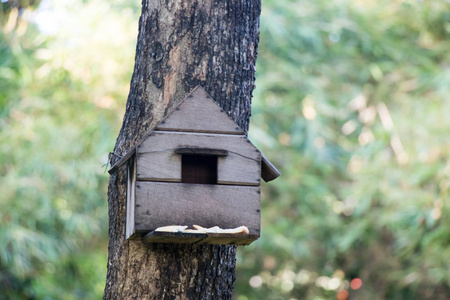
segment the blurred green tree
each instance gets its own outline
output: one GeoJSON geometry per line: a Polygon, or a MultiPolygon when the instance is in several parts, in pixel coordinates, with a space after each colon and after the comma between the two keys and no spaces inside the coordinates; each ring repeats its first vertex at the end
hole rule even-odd
{"type": "MultiPolygon", "coordinates": [[[[261,32],[250,136],[282,171],[282,177],[263,190],[262,238],[251,246],[238,249],[235,299],[450,299],[450,223],[448,202],[450,183],[449,148],[450,82],[450,13],[447,1],[297,0],[264,0],[262,4],[261,32]]],[[[2,1],[0,23],[0,242],[0,299],[98,299],[103,293],[106,268],[107,209],[105,200],[107,179],[101,167],[119,129],[131,75],[140,2],[94,0],[85,2],[69,0],[56,2],[43,1],[38,8],[6,9],[8,1],[2,1]]]]}
{"type": "Polygon", "coordinates": [[[449,187],[449,139],[448,135],[450,106],[448,99],[450,80],[449,74],[448,36],[450,27],[447,3],[411,1],[265,1],[262,12],[260,54],[257,66],[257,85],[250,134],[282,167],[283,175],[278,183],[265,189],[263,204],[263,236],[260,243],[242,253],[243,262],[237,283],[238,299],[446,299],[450,296],[448,199],[449,187]],[[362,279],[362,287],[355,284],[354,278],[362,279]]]}
{"type": "Polygon", "coordinates": [[[50,4],[47,0],[35,12],[31,6],[18,6],[12,1],[2,1],[0,24],[0,188],[2,192],[0,196],[0,299],[99,299],[103,292],[106,268],[107,240],[106,176],[102,167],[112,146],[112,137],[118,129],[122,111],[115,100],[125,98],[131,73],[134,35],[136,24],[128,20],[137,18],[134,4],[123,4],[119,2],[92,1],[84,4],[77,1],[50,4]],[[98,20],[98,13],[107,11],[111,19],[98,20]],[[92,28],[102,29],[94,33],[90,32],[92,28]]]}

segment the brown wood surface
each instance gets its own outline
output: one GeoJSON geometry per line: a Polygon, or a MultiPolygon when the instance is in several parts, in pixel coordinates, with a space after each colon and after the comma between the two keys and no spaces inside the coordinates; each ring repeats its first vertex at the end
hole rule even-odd
{"type": "Polygon", "coordinates": [[[194,243],[201,244],[215,244],[238,245],[248,245],[254,241],[259,238],[259,235],[247,234],[234,234],[212,233],[193,233],[175,232],[177,233],[169,232],[158,232],[152,231],[142,237],[143,241],[147,243],[159,243],[182,244],[190,244],[194,243]]]}
{"type": "Polygon", "coordinates": [[[162,122],[158,124],[155,130],[176,131],[212,133],[244,134],[244,132],[237,123],[233,121],[223,109],[215,103],[213,99],[206,92],[203,88],[199,86],[194,89],[162,122]]]}
{"type": "Polygon", "coordinates": [[[177,149],[198,147],[199,148],[211,148],[220,149],[228,151],[228,156],[218,156],[218,175],[217,184],[260,185],[261,169],[260,165],[261,155],[257,148],[243,135],[207,134],[159,131],[155,131],[137,147],[137,180],[162,181],[170,181],[181,182],[181,155],[176,153],[177,149]]]}
{"type": "Polygon", "coordinates": [[[159,232],[151,231],[142,237],[143,241],[147,243],[169,243],[186,244],[190,244],[199,242],[208,236],[204,233],[199,233],[167,232],[159,232]]]}
{"type": "MultiPolygon", "coordinates": [[[[140,180],[154,181],[173,182],[181,182],[181,155],[175,153],[174,149],[166,149],[164,150],[157,150],[153,152],[141,153],[137,153],[137,179],[140,180]]],[[[154,144],[155,148],[158,146],[154,144]]]]}
{"type": "Polygon", "coordinates": [[[261,177],[265,180],[263,181],[267,182],[271,181],[279,177],[281,174],[269,160],[262,154],[261,155],[261,177]]]}
{"type": "Polygon", "coordinates": [[[152,231],[159,227],[173,225],[199,225],[206,228],[218,226],[224,229],[247,226],[250,234],[259,234],[260,226],[260,187],[240,186],[228,186],[176,183],[142,182],[138,181],[136,185],[136,201],[135,220],[136,231],[142,233],[152,231]]]}
{"type": "Polygon", "coordinates": [[[204,239],[198,242],[201,244],[217,244],[238,245],[248,245],[252,243],[254,241],[259,238],[260,234],[234,234],[214,233],[207,233],[207,238],[204,239]]]}
{"type": "Polygon", "coordinates": [[[228,151],[220,149],[202,148],[195,147],[187,148],[189,147],[185,147],[183,148],[179,148],[174,151],[178,154],[197,155],[202,155],[221,156],[226,156],[228,155],[228,151]]]}

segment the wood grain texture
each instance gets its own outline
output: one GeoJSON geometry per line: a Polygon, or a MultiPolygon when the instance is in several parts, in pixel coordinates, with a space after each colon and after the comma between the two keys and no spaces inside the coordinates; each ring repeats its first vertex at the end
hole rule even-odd
{"type": "Polygon", "coordinates": [[[212,233],[207,233],[207,238],[204,239],[198,242],[200,244],[212,244],[241,245],[248,245],[252,243],[254,241],[259,238],[260,234],[234,234],[212,233]]]}
{"type": "Polygon", "coordinates": [[[182,244],[213,244],[217,245],[221,244],[226,245],[249,245],[254,241],[259,238],[259,235],[245,234],[237,234],[203,233],[185,233],[179,232],[175,233],[169,232],[157,232],[153,231],[146,234],[143,238],[144,242],[149,243],[159,243],[182,244]]]}
{"type": "Polygon", "coordinates": [[[143,241],[147,243],[163,243],[190,244],[197,243],[206,238],[208,236],[204,233],[189,233],[175,232],[177,233],[171,232],[159,232],[151,231],[143,236],[143,241]]]}
{"type": "Polygon", "coordinates": [[[164,181],[168,181],[181,182],[181,155],[177,154],[176,150],[180,148],[190,148],[194,147],[222,149],[228,151],[228,155],[218,157],[218,184],[259,185],[261,176],[261,169],[260,165],[261,157],[260,152],[250,142],[245,136],[217,134],[185,133],[160,131],[155,131],[137,147],[137,180],[164,181]]]}
{"type": "Polygon", "coordinates": [[[242,135],[244,132],[237,123],[233,121],[223,109],[215,103],[213,99],[206,92],[203,88],[199,86],[194,89],[162,122],[157,125],[156,130],[173,131],[211,133],[237,134],[242,135]]]}
{"type": "Polygon", "coordinates": [[[136,187],[135,227],[137,232],[149,232],[159,227],[173,225],[199,225],[207,228],[217,226],[224,228],[235,228],[241,226],[247,226],[250,234],[259,234],[260,228],[260,187],[228,186],[193,184],[149,182],[138,181],[136,187]]]}
{"type": "Polygon", "coordinates": [[[181,154],[176,154],[173,148],[169,149],[162,150],[143,153],[137,153],[137,176],[138,180],[158,181],[169,182],[181,182],[181,154]]]}

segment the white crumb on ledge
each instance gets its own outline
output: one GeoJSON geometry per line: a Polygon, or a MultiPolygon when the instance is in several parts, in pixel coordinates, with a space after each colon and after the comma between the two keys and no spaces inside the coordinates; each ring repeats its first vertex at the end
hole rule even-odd
{"type": "Polygon", "coordinates": [[[194,225],[192,226],[196,229],[187,229],[188,226],[174,225],[170,225],[172,226],[165,226],[157,228],[155,231],[160,232],[173,232],[196,233],[217,233],[240,234],[248,234],[249,232],[248,228],[246,226],[242,226],[230,229],[223,229],[217,226],[212,227],[210,228],[206,228],[198,225],[194,225]]]}
{"type": "Polygon", "coordinates": [[[162,232],[182,232],[189,226],[174,225],[170,225],[172,226],[165,226],[157,228],[155,231],[162,232]]]}
{"type": "Polygon", "coordinates": [[[236,228],[230,229],[223,229],[217,226],[216,226],[209,228],[205,228],[201,226],[197,225],[193,225],[193,226],[198,232],[211,233],[229,233],[233,234],[238,233],[244,233],[248,234],[249,232],[248,228],[245,226],[241,226],[236,228]]]}

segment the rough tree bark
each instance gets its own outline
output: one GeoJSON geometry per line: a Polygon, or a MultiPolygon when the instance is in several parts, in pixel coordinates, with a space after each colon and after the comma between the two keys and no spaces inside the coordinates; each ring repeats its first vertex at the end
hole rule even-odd
{"type": "MultiPolygon", "coordinates": [[[[260,0],[200,0],[196,1],[174,0],[143,0],[134,70],[123,123],[110,160],[111,166],[148,132],[197,85],[201,85],[244,130],[248,130],[252,92],[254,88],[254,77],[259,31],[260,0]]],[[[210,245],[191,245],[145,244],[140,240],[126,241],[125,236],[126,192],[126,170],[123,166],[110,177],[108,194],[109,212],[109,252],[107,278],[103,299],[228,299],[232,297],[235,274],[236,246],[210,245]]]]}

